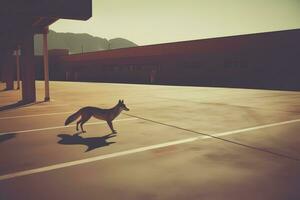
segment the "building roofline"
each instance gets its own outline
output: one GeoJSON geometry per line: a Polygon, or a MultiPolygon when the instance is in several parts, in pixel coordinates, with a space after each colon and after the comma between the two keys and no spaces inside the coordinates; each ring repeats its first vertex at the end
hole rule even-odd
{"type": "Polygon", "coordinates": [[[144,45],[133,47],[129,47],[114,49],[106,50],[102,50],[98,51],[81,53],[71,54],[72,55],[86,55],[95,53],[99,52],[111,52],[123,50],[128,49],[133,49],[147,47],[153,47],[167,45],[177,45],[189,43],[201,42],[217,40],[228,39],[241,38],[248,37],[265,36],[271,34],[277,34],[291,32],[295,32],[299,31],[299,35],[300,33],[300,28],[298,29],[293,29],[274,31],[266,32],[262,32],[245,34],[237,35],[225,36],[210,38],[197,39],[193,40],[188,40],[173,42],[162,43],[156,44],[144,45]]]}

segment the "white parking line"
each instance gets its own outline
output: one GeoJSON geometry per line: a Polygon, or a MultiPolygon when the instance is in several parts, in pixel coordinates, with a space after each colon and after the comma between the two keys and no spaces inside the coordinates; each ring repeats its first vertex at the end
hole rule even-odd
{"type": "Polygon", "coordinates": [[[41,114],[29,115],[25,115],[13,116],[5,117],[1,117],[0,120],[9,119],[21,118],[32,117],[45,116],[58,115],[71,113],[73,112],[58,112],[56,113],[41,114]]]}
{"type": "MultiPolygon", "coordinates": [[[[251,131],[260,129],[272,127],[277,126],[288,124],[299,122],[300,122],[300,119],[296,119],[294,120],[284,121],[282,122],[274,123],[263,125],[253,127],[242,129],[230,131],[219,133],[212,136],[214,136],[218,137],[223,136],[230,135],[238,133],[251,131]]],[[[212,137],[207,136],[203,136],[203,139],[210,138],[212,137]]]]}
{"type": "MultiPolygon", "coordinates": [[[[4,132],[0,133],[0,137],[2,135],[10,134],[25,133],[30,132],[34,132],[50,130],[58,129],[62,129],[70,127],[74,127],[77,125],[71,125],[67,126],[59,126],[43,128],[35,129],[24,130],[16,131],[4,132]]],[[[102,124],[106,124],[106,121],[102,121],[98,122],[86,123],[85,126],[89,125],[102,124]]],[[[123,121],[133,120],[137,120],[137,118],[126,118],[122,119],[114,120],[114,122],[123,121]]]]}
{"type": "Polygon", "coordinates": [[[57,107],[64,106],[68,106],[71,104],[57,104],[51,105],[39,104],[35,104],[35,105],[20,107],[23,108],[29,109],[32,108],[44,108],[47,107],[45,108],[50,107],[57,107]]]}
{"type": "Polygon", "coordinates": [[[44,104],[40,103],[42,104],[37,103],[39,104],[26,105],[18,107],[5,110],[4,110],[0,112],[8,112],[15,111],[15,109],[21,110],[22,108],[22,110],[25,109],[37,109],[46,108],[57,107],[70,106],[70,104],[60,104],[48,105],[44,104]]]}
{"type": "MultiPolygon", "coordinates": [[[[16,172],[3,175],[0,176],[0,181],[19,177],[53,170],[74,166],[89,163],[101,160],[117,157],[128,155],[132,154],[146,151],[160,148],[175,145],[192,142],[195,141],[199,139],[201,140],[211,138],[207,136],[196,136],[198,137],[193,137],[185,139],[178,140],[154,145],[128,150],[114,153],[98,156],[85,159],[62,163],[52,165],[33,169],[21,171],[16,172]]],[[[242,129],[230,131],[225,132],[212,135],[215,137],[234,134],[256,130],[271,127],[300,122],[300,119],[294,119],[296,120],[292,120],[281,122],[258,126],[242,129]]]]}

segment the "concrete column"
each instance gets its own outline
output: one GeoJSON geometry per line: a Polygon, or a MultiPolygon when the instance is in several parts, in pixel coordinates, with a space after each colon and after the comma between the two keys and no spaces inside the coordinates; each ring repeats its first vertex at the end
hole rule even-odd
{"type": "Polygon", "coordinates": [[[13,90],[14,88],[14,72],[12,58],[13,58],[12,54],[10,54],[6,56],[4,66],[4,71],[3,76],[4,74],[4,80],[6,84],[6,90],[13,90]]]}
{"type": "Polygon", "coordinates": [[[45,28],[43,35],[43,48],[44,64],[44,72],[45,88],[45,96],[44,100],[46,101],[50,101],[49,86],[49,71],[48,62],[49,64],[48,57],[48,42],[47,38],[48,32],[48,28],[45,28]]]}
{"type": "Polygon", "coordinates": [[[20,58],[19,60],[20,52],[20,47],[19,45],[16,51],[16,68],[17,82],[17,89],[20,89],[20,58]]]}
{"type": "Polygon", "coordinates": [[[34,54],[34,40],[33,36],[34,36],[33,32],[27,32],[24,36],[24,38],[22,46],[22,74],[21,73],[22,81],[22,101],[25,103],[31,103],[36,101],[35,77],[34,54]]]}

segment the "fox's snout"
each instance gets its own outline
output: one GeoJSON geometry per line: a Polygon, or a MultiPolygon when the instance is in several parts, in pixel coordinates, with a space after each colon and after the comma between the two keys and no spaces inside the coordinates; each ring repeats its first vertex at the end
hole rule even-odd
{"type": "Polygon", "coordinates": [[[128,111],[129,111],[129,107],[128,109],[125,104],[123,107],[123,110],[128,111]]]}

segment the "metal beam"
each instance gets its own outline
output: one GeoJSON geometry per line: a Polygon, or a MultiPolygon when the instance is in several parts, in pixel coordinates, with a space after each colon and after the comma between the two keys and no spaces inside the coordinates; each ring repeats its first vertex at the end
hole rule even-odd
{"type": "Polygon", "coordinates": [[[44,72],[45,88],[45,96],[44,100],[46,101],[50,101],[49,83],[49,75],[48,58],[48,42],[47,38],[48,32],[48,27],[46,27],[44,32],[43,35],[43,49],[44,65],[44,72]]]}

